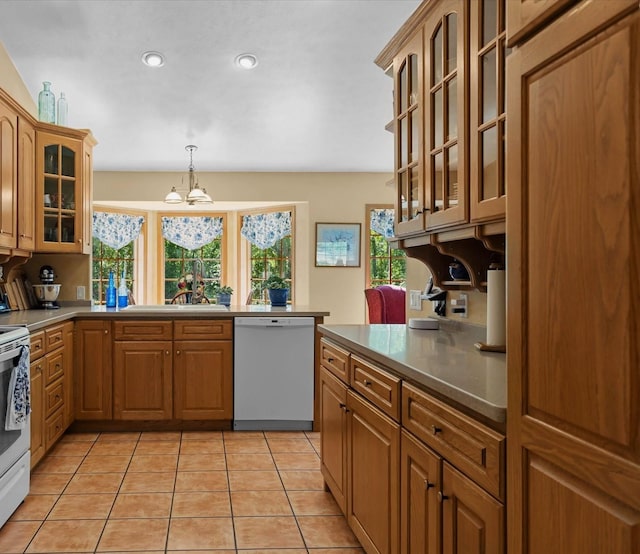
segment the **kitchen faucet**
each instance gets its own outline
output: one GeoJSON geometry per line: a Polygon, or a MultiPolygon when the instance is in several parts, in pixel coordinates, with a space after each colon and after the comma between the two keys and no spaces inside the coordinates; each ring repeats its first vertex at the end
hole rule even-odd
{"type": "Polygon", "coordinates": [[[193,281],[193,291],[191,297],[191,304],[197,304],[202,303],[204,296],[204,271],[205,267],[202,258],[194,258],[192,267],[193,281]]]}

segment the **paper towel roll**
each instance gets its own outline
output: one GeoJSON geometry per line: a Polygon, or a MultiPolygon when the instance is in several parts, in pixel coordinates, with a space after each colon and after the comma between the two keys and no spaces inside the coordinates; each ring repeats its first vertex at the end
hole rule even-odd
{"type": "Polygon", "coordinates": [[[487,344],[494,346],[501,346],[506,344],[506,301],[505,270],[489,270],[487,273],[487,344]]]}

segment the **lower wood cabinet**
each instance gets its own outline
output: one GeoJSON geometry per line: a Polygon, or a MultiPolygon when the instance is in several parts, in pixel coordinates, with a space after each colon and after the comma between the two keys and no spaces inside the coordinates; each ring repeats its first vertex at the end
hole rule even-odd
{"type": "Polygon", "coordinates": [[[368,553],[393,554],[399,552],[399,485],[400,425],[349,389],[347,393],[348,427],[349,492],[347,499],[348,512],[347,520],[355,535],[368,553]]]}
{"type": "Polygon", "coordinates": [[[347,392],[347,386],[324,367],[320,366],[320,392],[319,390],[321,421],[322,429],[320,438],[321,442],[321,470],[323,477],[342,512],[346,515],[347,511],[347,392]]]}
{"type": "Polygon", "coordinates": [[[75,415],[77,420],[110,420],[113,414],[112,401],[112,385],[113,381],[112,362],[112,343],[111,320],[88,319],[76,321],[75,342],[75,415]]]}
{"type": "Polygon", "coordinates": [[[44,363],[44,359],[40,358],[30,362],[30,371],[31,404],[30,437],[31,467],[33,467],[43,458],[45,451],[44,422],[44,376],[43,371],[44,363]]]}

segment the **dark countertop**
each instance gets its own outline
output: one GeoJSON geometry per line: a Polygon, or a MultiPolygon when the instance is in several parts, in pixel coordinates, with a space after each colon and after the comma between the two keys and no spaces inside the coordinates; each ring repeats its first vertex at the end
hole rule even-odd
{"type": "Polygon", "coordinates": [[[166,306],[166,309],[161,309],[157,306],[152,306],[147,310],[141,305],[137,305],[134,310],[124,309],[108,309],[103,306],[65,306],[53,310],[37,309],[14,311],[0,315],[0,325],[25,325],[32,331],[75,318],[111,318],[115,319],[130,318],[146,318],[151,317],[163,319],[184,318],[200,318],[204,319],[221,318],[274,316],[281,317],[321,317],[328,316],[329,312],[322,310],[317,310],[304,306],[289,306],[285,308],[273,307],[269,305],[232,306],[227,310],[189,309],[187,305],[180,305],[166,306]]]}
{"type": "Polygon", "coordinates": [[[332,339],[354,353],[360,354],[390,369],[399,376],[465,408],[473,414],[477,414],[502,425],[506,420],[507,391],[506,354],[482,352],[474,348],[474,343],[486,339],[486,330],[482,327],[447,322],[438,330],[424,330],[412,329],[402,324],[342,325],[320,325],[317,330],[328,339],[332,339]]]}

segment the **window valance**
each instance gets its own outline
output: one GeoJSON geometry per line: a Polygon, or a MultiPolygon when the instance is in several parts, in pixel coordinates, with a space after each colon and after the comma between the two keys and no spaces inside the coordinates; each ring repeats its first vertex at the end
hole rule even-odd
{"type": "Polygon", "coordinates": [[[107,212],[96,212],[93,212],[93,235],[110,247],[116,249],[120,249],[139,237],[144,220],[144,216],[107,212]]]}
{"type": "Polygon", "coordinates": [[[394,236],[394,221],[395,213],[394,209],[372,209],[370,213],[370,228],[384,237],[388,239],[394,236]]]}
{"type": "Polygon", "coordinates": [[[241,235],[253,244],[259,248],[264,249],[271,247],[279,240],[291,234],[291,212],[272,212],[264,214],[243,215],[242,222],[241,235]]]}
{"type": "Polygon", "coordinates": [[[194,250],[202,247],[210,243],[223,233],[223,218],[207,216],[195,217],[186,216],[184,217],[161,217],[162,229],[162,236],[171,242],[188,250],[194,250]]]}

